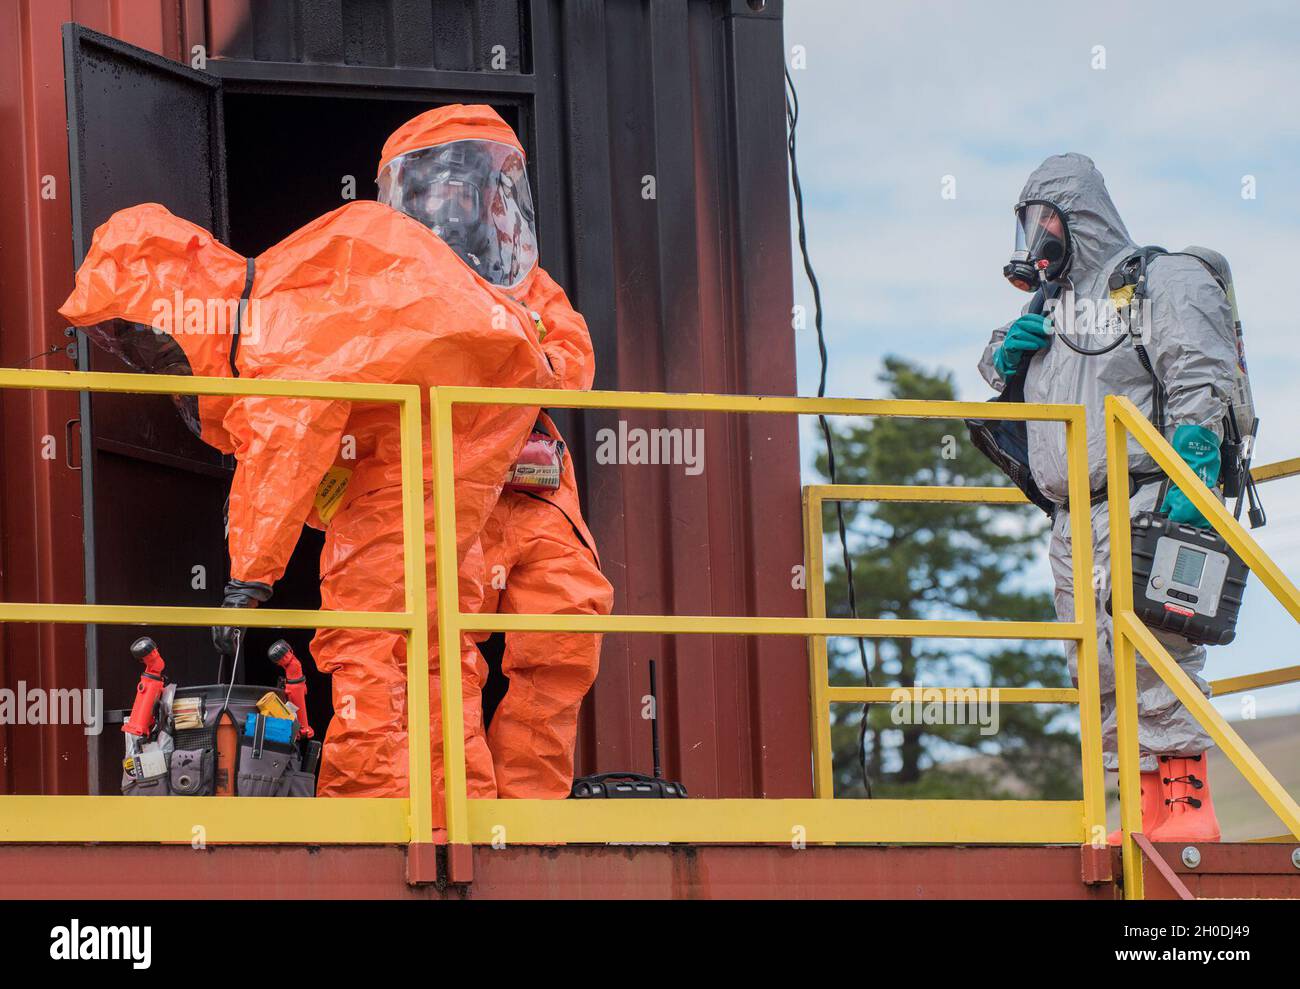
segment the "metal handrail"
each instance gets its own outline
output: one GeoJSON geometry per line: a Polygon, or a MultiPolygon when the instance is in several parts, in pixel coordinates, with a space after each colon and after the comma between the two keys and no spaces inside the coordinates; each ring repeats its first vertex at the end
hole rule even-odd
{"type": "Polygon", "coordinates": [[[1105,415],[1109,485],[1112,610],[1116,635],[1114,642],[1121,820],[1126,898],[1137,899],[1144,897],[1140,846],[1134,836],[1142,832],[1137,723],[1136,657],[1139,652],[1292,833],[1300,839],[1300,807],[1170,655],[1134,611],[1130,525],[1114,522],[1129,519],[1128,439],[1133,437],[1293,617],[1300,622],[1300,591],[1127,397],[1106,396],[1105,415]]]}
{"type": "MultiPolygon", "coordinates": [[[[824,643],[825,636],[854,636],[1064,639],[1076,642],[1080,654],[1078,692],[1021,690],[1015,701],[1080,703],[1084,782],[1083,801],[826,800],[826,765],[817,769],[818,791],[814,799],[662,801],[649,815],[634,801],[471,800],[466,791],[459,663],[444,663],[441,681],[450,879],[459,883],[472,877],[471,845],[479,843],[656,842],[921,842],[1075,843],[1102,854],[1106,850],[1095,610],[1091,595],[1079,595],[1073,622],[1002,622],[825,618],[824,602],[805,618],[729,616],[462,614],[457,598],[451,415],[455,404],[479,404],[560,408],[1024,420],[1064,422],[1069,452],[1069,495],[1075,504],[1089,503],[1084,407],[1018,403],[827,399],[728,395],[596,392],[443,387],[432,389],[430,403],[435,469],[435,540],[440,656],[457,656],[463,632],[549,631],[680,634],[800,635],[824,643]]],[[[1010,489],[870,487],[872,496],[908,500],[977,500],[1016,504],[1024,498],[1010,489]]],[[[1075,579],[1083,586],[1091,584],[1091,543],[1087,513],[1074,513],[1075,579]]],[[[822,587],[819,539],[807,541],[809,587],[822,587]]],[[[811,688],[814,713],[822,709],[832,687],[814,675],[811,688]]],[[[864,490],[855,486],[825,486],[820,497],[852,497],[864,490]]],[[[1092,876],[1104,880],[1109,861],[1093,864],[1092,876]]]]}
{"type": "Polygon", "coordinates": [[[115,796],[0,795],[0,842],[139,841],[192,842],[200,827],[207,842],[408,843],[428,879],[433,839],[428,704],[428,662],[421,389],[413,385],[130,374],[125,373],[0,369],[0,389],[210,396],[267,396],[393,404],[398,407],[402,462],[404,585],[403,612],[357,612],[33,603],[0,602],[0,622],[189,626],[221,624],[245,627],[382,629],[404,633],[407,643],[409,796],[328,801],[214,797],[197,802],[185,797],[153,798],[146,815],[137,799],[115,796]]]}
{"type": "MultiPolygon", "coordinates": [[[[945,699],[950,695],[963,696],[971,689],[991,690],[999,703],[1071,703],[1079,705],[1085,827],[1092,847],[1105,848],[1105,812],[1098,694],[1084,685],[1096,682],[1097,647],[1095,627],[1077,614],[1074,622],[1045,623],[1058,630],[1068,630],[1073,634],[1053,637],[1073,640],[1079,648],[1080,688],[938,688],[945,699]]],[[[860,485],[807,485],[804,495],[807,589],[810,613],[825,616],[822,508],[824,501],[970,503],[1013,505],[1028,504],[1027,498],[1015,487],[860,485]]],[[[899,700],[900,687],[830,687],[826,636],[809,636],[815,795],[822,799],[833,799],[830,704],[846,702],[888,702],[899,700]]],[[[1071,406],[1072,417],[1065,415],[1071,494],[1077,496],[1075,478],[1087,479],[1086,435],[1080,407],[1071,406]]],[[[1074,545],[1086,547],[1073,563],[1076,582],[1091,573],[1091,539],[1085,536],[1086,513],[1073,513],[1071,520],[1074,545]]],[[[1005,627],[1002,622],[968,621],[972,638],[990,628],[1005,627]]],[[[1009,635],[1005,638],[1032,638],[1009,635]]]]}
{"type": "MultiPolygon", "coordinates": [[[[1090,595],[1079,595],[1071,622],[997,622],[826,618],[823,604],[804,618],[630,615],[473,615],[459,612],[451,412],[456,404],[711,412],[1005,419],[1065,423],[1072,503],[1089,502],[1084,411],[1080,406],[605,392],[440,387],[430,390],[430,435],[434,458],[435,559],[440,655],[457,656],[464,631],[565,631],[804,636],[815,642],[839,635],[1056,639],[1076,642],[1079,652],[1078,690],[1014,689],[1007,701],[1080,703],[1084,782],[1083,801],[825,800],[824,788],[813,799],[664,801],[651,816],[628,801],[475,800],[467,798],[459,663],[443,663],[441,697],[449,878],[462,882],[472,874],[469,847],[487,842],[775,842],[1076,843],[1105,850],[1095,606],[1090,595]]],[[[0,841],[189,841],[200,816],[209,842],[409,842],[413,857],[429,864],[433,839],[429,717],[421,391],[414,386],[0,369],[0,388],[203,395],[253,395],[395,403],[399,406],[402,449],[405,609],[397,613],[291,611],[97,605],[0,603],[0,621],[197,625],[232,623],[252,627],[346,627],[391,629],[407,635],[410,794],[407,798],[300,801],[210,798],[198,804],[179,798],[156,798],[147,816],[123,797],[0,796],[0,841]]],[[[893,486],[823,486],[814,500],[863,494],[897,500],[955,500],[1013,504],[1024,500],[1009,489],[912,489],[893,486]]],[[[1075,580],[1090,584],[1092,566],[1087,513],[1073,513],[1075,580]]],[[[813,680],[813,699],[857,699],[856,688],[819,688],[813,680]]],[[[808,562],[820,561],[820,540],[810,540],[808,562]]],[[[809,586],[825,587],[820,563],[809,586]]]]}

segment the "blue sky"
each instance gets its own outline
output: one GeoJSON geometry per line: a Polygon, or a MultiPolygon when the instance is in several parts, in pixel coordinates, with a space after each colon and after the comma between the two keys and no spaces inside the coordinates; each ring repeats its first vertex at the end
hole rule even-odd
{"type": "MultiPolygon", "coordinates": [[[[1012,206],[1028,174],[1046,155],[1075,150],[1094,158],[1135,241],[1177,249],[1194,242],[1220,249],[1232,262],[1261,429],[1256,464],[1300,455],[1300,349],[1292,293],[1300,278],[1300,51],[1300,5],[1292,3],[1118,2],[1060,5],[963,1],[865,4],[859,0],[785,0],[786,50],[800,98],[799,155],[813,261],[822,284],[830,365],[829,395],[878,398],[875,377],[881,356],[890,352],[954,372],[962,398],[983,399],[991,394],[974,367],[992,328],[1013,317],[1025,300],[999,273],[1012,247],[1012,206]],[[1253,176],[1255,199],[1241,196],[1246,176],[1253,176]],[[955,185],[955,199],[940,195],[947,175],[955,185]]],[[[1210,678],[1297,664],[1297,626],[1255,580],[1248,594],[1236,643],[1210,651],[1210,678]]],[[[1293,581],[1300,581],[1300,478],[1263,486],[1270,524],[1254,535],[1293,581]]],[[[800,393],[814,394],[819,363],[811,322],[798,337],[800,393]]],[[[1300,687],[1258,693],[1258,714],[1300,710],[1300,687]]],[[[811,296],[796,258],[796,300],[811,309],[811,296]]],[[[1241,710],[1237,698],[1218,702],[1231,718],[1241,710]]],[[[805,454],[814,452],[813,434],[805,432],[805,454]]]]}

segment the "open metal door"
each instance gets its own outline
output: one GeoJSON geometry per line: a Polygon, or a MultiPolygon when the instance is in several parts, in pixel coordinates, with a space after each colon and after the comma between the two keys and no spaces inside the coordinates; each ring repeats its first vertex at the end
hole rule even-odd
{"type": "MultiPolygon", "coordinates": [[[[198,605],[218,605],[226,558],[220,514],[232,464],[189,432],[167,396],[82,395],[81,434],[87,603],[198,605]]],[[[81,264],[96,228],[118,209],[152,201],[226,239],[228,231],[221,80],[75,24],[65,24],[63,34],[75,262],[81,264]]],[[[140,630],[120,625],[87,628],[87,686],[102,688],[106,709],[127,708],[139,673],[127,647],[140,630]]],[[[191,683],[211,681],[217,667],[206,629],[169,629],[160,637],[171,675],[191,683]]],[[[115,729],[90,740],[90,792],[115,790],[121,747],[115,729]]],[[[77,363],[82,370],[128,371],[116,358],[94,349],[79,334],[77,363]]]]}

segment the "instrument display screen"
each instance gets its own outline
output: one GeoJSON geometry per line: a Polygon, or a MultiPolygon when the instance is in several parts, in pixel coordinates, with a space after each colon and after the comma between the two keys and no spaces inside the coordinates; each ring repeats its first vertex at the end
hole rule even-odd
{"type": "Polygon", "coordinates": [[[1191,587],[1198,587],[1204,570],[1207,554],[1186,546],[1179,546],[1171,578],[1176,582],[1191,587]]]}

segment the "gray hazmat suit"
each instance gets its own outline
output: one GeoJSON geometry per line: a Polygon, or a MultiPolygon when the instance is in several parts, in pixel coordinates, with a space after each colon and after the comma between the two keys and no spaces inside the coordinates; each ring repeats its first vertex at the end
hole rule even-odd
{"type": "MultiPolygon", "coordinates": [[[[1029,356],[1024,398],[1030,403],[1068,403],[1085,405],[1090,489],[1101,496],[1106,484],[1104,397],[1111,394],[1128,397],[1148,419],[1152,413],[1153,386],[1132,342],[1127,340],[1100,357],[1080,355],[1055,336],[1065,333],[1079,346],[1096,350],[1128,332],[1115,313],[1106,281],[1114,268],[1136,250],[1092,160],[1080,154],[1051,156],[1029,176],[1020,199],[1049,201],[1066,216],[1072,256],[1055,312],[1050,345],[1029,356]]],[[[1222,289],[1197,259],[1181,256],[1153,257],[1148,266],[1148,308],[1143,319],[1142,340],[1166,392],[1165,437],[1184,424],[1202,425],[1220,436],[1236,369],[1236,343],[1228,302],[1222,289]]],[[[1059,620],[1074,620],[1074,606],[1064,424],[1028,422],[1029,465],[1038,487],[1060,508],[1054,517],[1048,554],[1055,583],[1055,607],[1059,620]]],[[[1147,663],[1139,657],[1137,680],[1142,771],[1156,770],[1158,754],[1193,755],[1212,747],[1211,739],[1147,663]]],[[[1091,507],[1094,568],[1106,577],[1095,580],[1105,765],[1117,769],[1112,623],[1104,608],[1109,592],[1109,512],[1104,499],[1091,507]]],[[[1174,634],[1154,632],[1184,670],[1208,695],[1208,688],[1201,676],[1206,650],[1174,634]]],[[[1005,386],[992,360],[1009,327],[996,328],[980,362],[981,375],[998,391],[1005,386]]],[[[1133,477],[1159,473],[1154,461],[1131,439],[1128,460],[1133,477]]],[[[1150,483],[1135,490],[1130,514],[1155,508],[1161,485],[1150,483]]],[[[1070,673],[1077,679],[1076,647],[1067,645],[1070,673]]]]}

